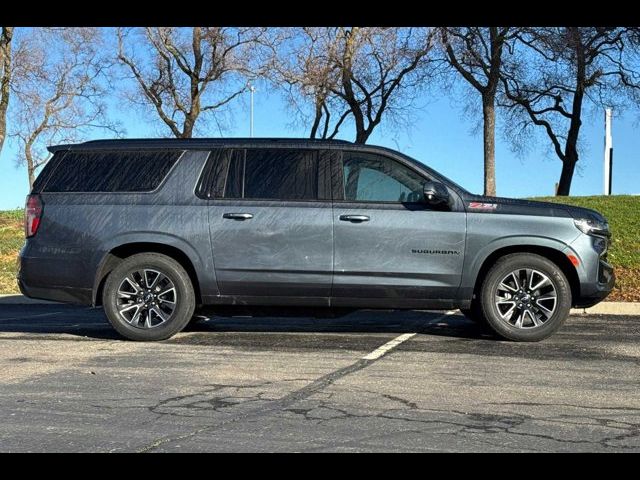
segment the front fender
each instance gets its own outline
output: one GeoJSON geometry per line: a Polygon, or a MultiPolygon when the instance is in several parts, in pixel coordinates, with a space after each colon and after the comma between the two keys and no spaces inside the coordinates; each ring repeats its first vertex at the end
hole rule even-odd
{"type": "Polygon", "coordinates": [[[568,245],[564,242],[555,238],[527,234],[529,235],[512,235],[495,239],[483,246],[466,254],[463,270],[463,276],[460,291],[460,299],[468,299],[472,296],[478,275],[485,261],[494,253],[502,249],[522,247],[539,247],[552,249],[560,253],[565,252],[568,245]]]}

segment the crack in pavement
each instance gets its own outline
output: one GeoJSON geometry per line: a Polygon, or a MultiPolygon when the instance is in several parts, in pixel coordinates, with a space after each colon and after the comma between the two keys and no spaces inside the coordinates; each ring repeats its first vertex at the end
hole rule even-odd
{"type": "MultiPolygon", "coordinates": [[[[243,420],[248,420],[271,413],[281,411],[301,400],[305,399],[322,390],[341,378],[363,369],[384,357],[390,349],[382,355],[371,358],[364,357],[347,366],[329,373],[317,379],[304,387],[289,393],[280,399],[271,402],[264,406],[259,406],[249,412],[241,413],[228,419],[204,426],[181,435],[163,437],[137,450],[138,453],[149,452],[169,443],[191,438],[201,433],[215,429],[243,420]]],[[[451,311],[433,319],[427,320],[426,323],[435,323],[451,315],[451,311]]],[[[215,409],[229,407],[228,403],[216,404],[215,409]]],[[[385,342],[384,346],[391,342],[385,342]]],[[[396,338],[405,337],[402,335],[396,338]]]]}
{"type": "MultiPolygon", "coordinates": [[[[149,452],[163,445],[193,437],[201,433],[243,420],[249,420],[264,415],[284,410],[288,407],[317,393],[341,378],[363,369],[382,358],[392,350],[389,349],[385,354],[372,358],[363,357],[351,364],[320,377],[309,384],[284,396],[278,400],[273,401],[264,406],[259,406],[249,412],[241,413],[231,418],[201,427],[181,435],[160,438],[137,450],[140,453],[149,452]]],[[[451,315],[452,310],[433,319],[426,319],[422,324],[431,324],[442,320],[451,315]]],[[[401,334],[398,338],[404,337],[401,334]]],[[[383,346],[391,342],[386,342],[383,346]]],[[[228,404],[219,404],[229,406],[228,404]]]]}
{"type": "MultiPolygon", "coordinates": [[[[365,356],[344,367],[326,374],[308,384],[277,399],[267,397],[268,392],[242,393],[282,382],[266,382],[248,385],[209,385],[207,389],[188,395],[182,395],[163,400],[147,409],[160,416],[193,417],[207,416],[212,412],[220,412],[229,416],[180,434],[163,436],[137,449],[136,452],[150,452],[170,444],[195,437],[206,432],[211,432],[237,422],[253,422],[271,414],[278,416],[285,414],[299,415],[315,424],[348,419],[380,419],[390,422],[403,422],[408,426],[394,432],[419,432],[424,434],[427,426],[430,430],[441,428],[451,430],[439,433],[443,435],[464,436],[468,439],[491,445],[490,439],[498,435],[535,439],[570,445],[583,445],[602,448],[636,449],[640,447],[629,444],[629,440],[640,438],[640,424],[618,418],[607,418],[602,412],[609,409],[612,414],[628,412],[634,415],[640,410],[629,407],[595,407],[593,411],[575,414],[558,412],[554,415],[539,415],[517,412],[510,412],[497,414],[444,409],[421,408],[414,402],[404,398],[379,392],[365,391],[389,401],[398,403],[399,407],[385,408],[375,413],[359,413],[328,404],[335,392],[324,390],[340,379],[363,369],[380,359],[369,359],[365,356]],[[587,428],[606,430],[598,433],[595,438],[567,438],[560,435],[564,430],[562,426],[583,425],[587,428]],[[297,405],[307,399],[315,404],[309,406],[297,405]]],[[[536,404],[532,402],[486,403],[486,405],[543,407],[554,404],[536,404]]],[[[347,446],[355,443],[353,439],[336,443],[333,438],[333,446],[347,446]]],[[[576,405],[557,405],[566,408],[577,408],[588,409],[592,407],[576,405]]],[[[436,318],[428,323],[440,321],[436,318]]]]}
{"type": "MultiPolygon", "coordinates": [[[[565,444],[600,446],[604,448],[633,449],[640,449],[640,447],[631,445],[616,445],[612,443],[640,437],[640,423],[625,422],[618,419],[610,419],[586,414],[580,415],[559,414],[555,416],[535,416],[523,414],[495,414],[454,410],[419,408],[416,404],[405,399],[367,390],[363,391],[395,401],[408,408],[411,413],[422,415],[428,414],[451,415],[459,416],[468,421],[457,421],[453,419],[432,419],[398,416],[396,412],[406,414],[407,410],[394,408],[371,414],[351,412],[344,408],[338,408],[321,399],[315,407],[287,409],[285,411],[304,416],[305,421],[311,421],[318,425],[335,420],[353,419],[381,419],[406,422],[412,425],[418,424],[431,426],[438,425],[459,428],[450,435],[456,436],[463,434],[503,434],[542,439],[565,444]],[[537,423],[548,423],[566,425],[600,426],[612,430],[622,431],[619,435],[609,434],[597,440],[561,438],[550,434],[514,430],[533,426],[537,423]],[[575,422],[580,419],[586,419],[592,423],[575,422]],[[334,415],[327,416],[325,411],[334,412],[334,415]]],[[[640,414],[640,409],[629,407],[621,407],[619,411],[631,411],[640,414]]],[[[334,446],[352,444],[355,440],[351,439],[344,442],[333,442],[334,446]]],[[[577,408],[591,409],[591,407],[570,405],[577,408]]],[[[614,407],[597,407],[593,409],[610,409],[614,407]]],[[[500,403],[500,405],[508,405],[511,403],[500,403]]]]}
{"type": "Polygon", "coordinates": [[[299,401],[309,397],[341,378],[364,368],[378,360],[369,360],[361,359],[347,366],[329,373],[312,382],[306,386],[289,393],[280,399],[271,402],[266,406],[257,408],[248,412],[240,414],[227,420],[204,426],[185,434],[172,437],[166,437],[157,440],[148,445],[137,450],[138,454],[151,451],[165,444],[190,438],[206,431],[220,428],[228,424],[237,422],[241,420],[246,420],[283,410],[299,401]]]}
{"type": "Polygon", "coordinates": [[[154,450],[163,445],[193,437],[201,433],[223,427],[229,424],[244,420],[248,420],[275,412],[285,410],[289,406],[294,404],[299,401],[309,397],[341,378],[364,368],[378,360],[370,360],[360,359],[354,363],[325,375],[305,386],[286,395],[280,399],[273,401],[262,407],[258,407],[245,413],[241,413],[228,419],[204,426],[181,435],[164,437],[136,450],[139,454],[154,450]]]}

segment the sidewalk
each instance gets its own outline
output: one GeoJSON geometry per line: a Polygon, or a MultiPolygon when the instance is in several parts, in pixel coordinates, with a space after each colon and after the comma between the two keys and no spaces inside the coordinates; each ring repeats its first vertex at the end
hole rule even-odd
{"type": "MultiPolygon", "coordinates": [[[[593,307],[585,309],[571,309],[571,314],[599,314],[640,316],[640,303],[636,302],[603,302],[593,307]]],[[[0,305],[56,304],[57,303],[43,300],[30,299],[20,294],[0,294],[0,305]]]]}

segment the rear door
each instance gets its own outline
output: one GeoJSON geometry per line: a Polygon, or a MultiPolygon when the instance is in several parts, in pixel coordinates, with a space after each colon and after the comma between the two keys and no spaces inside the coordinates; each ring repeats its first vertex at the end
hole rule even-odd
{"type": "Polygon", "coordinates": [[[329,165],[324,152],[310,149],[276,148],[251,148],[213,151],[210,183],[213,187],[209,209],[210,233],[218,285],[222,295],[262,297],[323,297],[321,304],[328,303],[331,287],[333,260],[333,246],[329,165]]]}
{"type": "Polygon", "coordinates": [[[423,185],[427,178],[420,172],[398,160],[376,153],[365,153],[357,151],[345,151],[342,157],[334,159],[334,206],[333,215],[335,246],[334,284],[332,294],[334,304],[354,304],[354,299],[369,299],[361,302],[363,306],[412,306],[408,299],[454,299],[461,279],[465,242],[466,221],[464,211],[433,210],[423,202],[423,185]]]}

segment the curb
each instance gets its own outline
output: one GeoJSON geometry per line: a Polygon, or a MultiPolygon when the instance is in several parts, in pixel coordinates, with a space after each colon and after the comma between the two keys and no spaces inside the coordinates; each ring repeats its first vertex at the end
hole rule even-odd
{"type": "MultiPolygon", "coordinates": [[[[598,314],[621,315],[633,315],[640,316],[640,302],[602,302],[590,308],[574,308],[569,312],[573,315],[580,314],[598,314]]],[[[21,305],[44,304],[57,304],[60,302],[55,302],[28,298],[19,294],[0,294],[0,305],[21,305]]]]}
{"type": "Polygon", "coordinates": [[[598,314],[621,315],[635,315],[640,316],[640,303],[636,302],[602,302],[590,308],[579,308],[571,309],[571,314],[598,314]]]}

